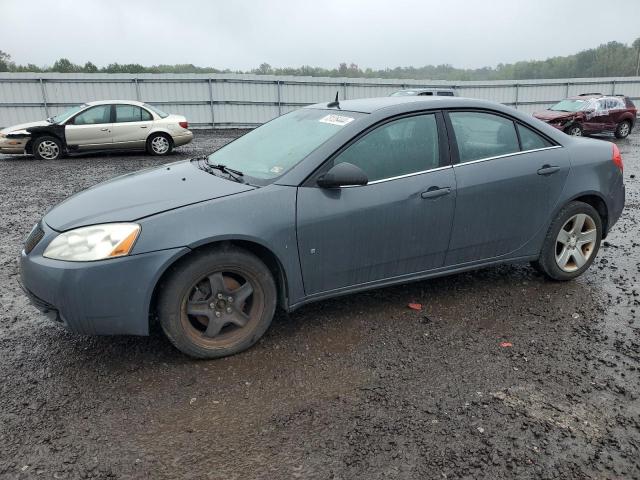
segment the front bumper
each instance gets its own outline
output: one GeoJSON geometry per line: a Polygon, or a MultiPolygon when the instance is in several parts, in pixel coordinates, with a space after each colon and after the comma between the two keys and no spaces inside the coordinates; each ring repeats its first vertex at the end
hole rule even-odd
{"type": "Polygon", "coordinates": [[[154,288],[161,275],[171,263],[188,251],[186,247],[159,251],[94,262],[70,262],[47,259],[42,256],[45,246],[58,234],[44,225],[45,236],[28,255],[23,251],[20,258],[20,282],[28,297],[37,308],[52,318],[60,321],[70,330],[77,333],[93,335],[147,335],[149,330],[149,314],[154,288]]]}

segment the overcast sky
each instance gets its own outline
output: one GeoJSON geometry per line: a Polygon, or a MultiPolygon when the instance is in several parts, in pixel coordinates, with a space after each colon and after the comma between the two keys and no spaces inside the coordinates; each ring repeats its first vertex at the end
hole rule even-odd
{"type": "Polygon", "coordinates": [[[247,70],[265,62],[275,66],[312,66],[335,67],[342,61],[374,68],[448,63],[458,67],[478,67],[569,54],[613,40],[629,43],[640,34],[640,0],[582,0],[575,2],[552,0],[280,0],[210,0],[108,0],[0,0],[0,50],[10,53],[16,63],[50,65],[58,58],[65,57],[76,63],[91,61],[101,67],[109,63],[171,64],[191,63],[201,66],[247,70]]]}

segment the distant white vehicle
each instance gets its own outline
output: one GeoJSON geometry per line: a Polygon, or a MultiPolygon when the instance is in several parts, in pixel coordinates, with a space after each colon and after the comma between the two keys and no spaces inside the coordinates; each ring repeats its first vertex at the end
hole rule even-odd
{"type": "Polygon", "coordinates": [[[193,138],[193,133],[188,130],[188,122],[184,116],[168,114],[148,104],[135,101],[119,101],[111,100],[89,102],[72,108],[47,120],[17,125],[0,130],[0,153],[18,154],[29,153],[39,159],[56,160],[66,153],[97,150],[130,149],[144,149],[152,155],[167,155],[175,147],[189,143],[193,138]]]}
{"type": "Polygon", "coordinates": [[[402,96],[455,96],[454,90],[450,88],[416,88],[414,89],[404,89],[395,92],[389,95],[395,97],[402,96]]]}

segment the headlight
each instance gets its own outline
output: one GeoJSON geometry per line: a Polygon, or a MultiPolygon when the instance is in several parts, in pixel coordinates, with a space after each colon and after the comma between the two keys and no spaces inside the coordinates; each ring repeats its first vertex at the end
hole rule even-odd
{"type": "Polygon", "coordinates": [[[51,259],[73,261],[93,261],[124,256],[128,255],[133,247],[141,229],[138,224],[128,223],[112,223],[79,228],[63,233],[52,240],[45,250],[43,256],[51,259]]]}

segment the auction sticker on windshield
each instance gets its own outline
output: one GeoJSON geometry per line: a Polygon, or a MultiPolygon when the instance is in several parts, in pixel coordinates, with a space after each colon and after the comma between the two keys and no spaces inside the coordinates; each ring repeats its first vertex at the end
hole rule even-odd
{"type": "Polygon", "coordinates": [[[346,125],[355,119],[351,117],[333,114],[329,114],[319,120],[320,122],[340,126],[346,125]]]}

